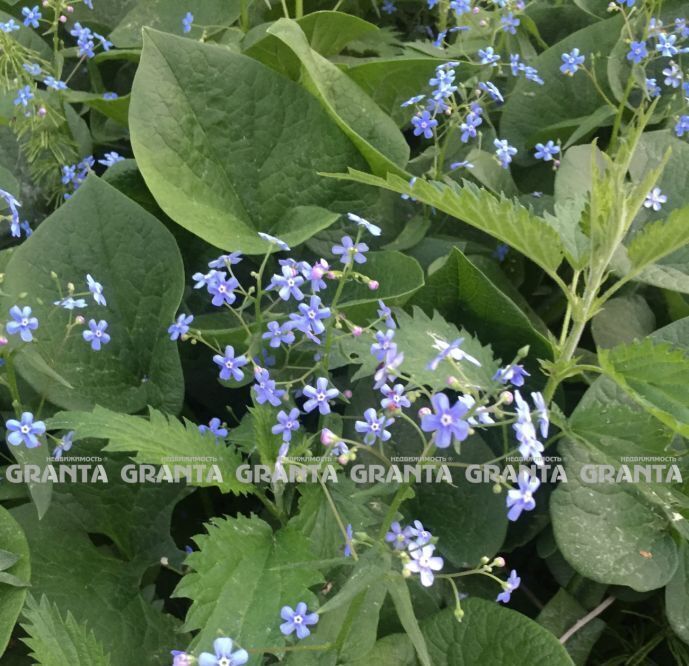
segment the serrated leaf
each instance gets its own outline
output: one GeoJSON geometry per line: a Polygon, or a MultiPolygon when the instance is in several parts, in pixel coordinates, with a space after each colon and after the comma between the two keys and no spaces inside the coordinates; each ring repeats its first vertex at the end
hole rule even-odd
{"type": "Polygon", "coordinates": [[[134,453],[135,462],[157,465],[169,464],[170,458],[188,459],[200,456],[215,460],[221,472],[222,480],[211,478],[208,469],[200,478],[193,474],[190,484],[202,487],[217,486],[224,492],[243,494],[250,490],[250,486],[242,483],[236,477],[236,469],[242,462],[241,455],[233,448],[216,442],[213,435],[200,433],[197,426],[187,421],[183,422],[150,408],[148,418],[117,413],[97,406],[93,412],[61,412],[47,421],[50,429],[75,430],[75,439],[96,438],[109,440],[104,451],[134,453]]]}
{"type": "Polygon", "coordinates": [[[541,218],[535,215],[516,201],[496,196],[467,181],[462,183],[418,180],[412,185],[398,176],[390,173],[385,179],[349,168],[348,174],[326,174],[338,179],[347,180],[369,185],[412,196],[420,202],[433,207],[493,236],[513,247],[547,271],[552,277],[562,261],[564,251],[562,243],[556,231],[541,218]]]}
{"type": "Polygon", "coordinates": [[[71,666],[110,666],[111,661],[103,646],[96,638],[87,625],[79,624],[69,611],[64,618],[57,606],[49,602],[43,595],[40,602],[29,596],[24,612],[24,621],[20,624],[29,636],[22,641],[31,649],[31,657],[39,666],[63,666],[67,663],[71,666]]]}
{"type": "MultiPolygon", "coordinates": [[[[314,568],[278,569],[281,565],[296,561],[308,562],[312,557],[308,540],[293,528],[285,527],[274,534],[270,526],[255,516],[248,518],[240,515],[236,518],[214,518],[206,526],[208,533],[194,537],[199,549],[188,556],[186,563],[191,571],[185,575],[176,588],[173,596],[189,598],[192,602],[185,623],[186,630],[200,630],[193,642],[193,646],[209,646],[218,635],[231,636],[242,646],[279,646],[284,644],[285,638],[279,630],[281,606],[305,601],[312,611],[315,607],[315,598],[308,588],[322,582],[321,573],[314,568]]],[[[248,663],[252,666],[260,663],[261,655],[253,654],[248,663]]]]}

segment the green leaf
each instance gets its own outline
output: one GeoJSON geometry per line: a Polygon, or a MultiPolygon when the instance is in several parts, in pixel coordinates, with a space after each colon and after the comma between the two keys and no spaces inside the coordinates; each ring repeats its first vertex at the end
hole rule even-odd
{"type": "Polygon", "coordinates": [[[216,443],[213,436],[201,433],[196,425],[188,421],[181,422],[174,418],[153,409],[149,409],[149,418],[121,414],[97,406],[93,412],[61,412],[48,420],[48,427],[52,429],[75,430],[75,440],[87,438],[109,439],[104,451],[134,453],[134,462],[158,465],[169,464],[169,458],[183,460],[198,456],[214,460],[222,475],[221,482],[205,474],[200,478],[193,474],[190,484],[201,487],[216,486],[224,492],[244,494],[250,490],[250,486],[241,483],[236,476],[237,467],[242,463],[241,455],[232,447],[216,443]]]}
{"type": "Polygon", "coordinates": [[[142,47],[142,28],[149,27],[176,34],[182,34],[182,19],[190,9],[194,16],[194,26],[189,36],[198,39],[204,31],[205,26],[213,26],[211,32],[217,31],[217,26],[229,26],[240,16],[240,0],[197,0],[191,5],[185,0],[139,0],[121,20],[109,37],[117,48],[142,47]]]}
{"type": "MultiPolygon", "coordinates": [[[[471,482],[465,473],[467,469],[452,467],[452,483],[425,483],[416,485],[414,499],[407,503],[409,508],[404,507],[407,515],[421,521],[427,529],[439,538],[438,548],[441,554],[457,566],[474,568],[483,556],[492,557],[500,550],[506,534],[508,521],[506,516],[504,495],[493,493],[492,484],[471,482]]],[[[462,454],[451,460],[470,465],[481,466],[495,457],[490,448],[477,437],[473,437],[462,444],[462,454]]]]}
{"type": "Polygon", "coordinates": [[[603,309],[593,318],[591,327],[594,340],[598,347],[608,348],[620,344],[631,342],[636,339],[642,339],[652,333],[656,329],[655,316],[645,300],[640,295],[632,295],[612,299],[606,302],[603,309]]]}
{"type": "Polygon", "coordinates": [[[564,250],[557,232],[543,220],[515,201],[495,196],[467,181],[460,185],[454,182],[444,183],[433,181],[417,180],[413,186],[398,176],[390,174],[384,179],[349,168],[348,174],[327,174],[336,178],[366,184],[415,197],[420,202],[433,207],[493,236],[513,247],[539,265],[551,275],[555,273],[562,260],[564,250]]]}
{"type": "Polygon", "coordinates": [[[477,337],[490,339],[494,351],[504,359],[511,360],[521,346],[530,345],[534,358],[547,359],[552,357],[552,349],[548,340],[536,330],[521,309],[455,246],[451,251],[444,264],[429,275],[425,287],[414,295],[411,303],[420,307],[427,313],[437,310],[449,321],[463,327],[477,337]]]}
{"type": "Polygon", "coordinates": [[[555,538],[564,557],[580,574],[597,582],[615,585],[625,585],[637,591],[648,591],[664,586],[674,574],[678,562],[677,550],[668,521],[660,509],[649,503],[633,484],[598,482],[598,478],[589,476],[608,461],[599,454],[571,440],[559,448],[564,459],[568,482],[560,484],[550,497],[550,508],[555,538]],[[651,558],[643,557],[646,552],[653,554],[651,558]]]}
{"type": "Polygon", "coordinates": [[[102,94],[95,94],[87,92],[70,90],[64,92],[65,99],[72,103],[81,103],[85,104],[90,108],[97,110],[105,116],[113,120],[126,127],[128,123],[128,116],[130,99],[130,95],[124,95],[112,100],[107,100],[103,98],[102,94]]]}
{"type": "MultiPolygon", "coordinates": [[[[274,534],[270,526],[256,517],[247,518],[241,515],[236,518],[214,518],[206,526],[208,534],[194,537],[200,550],[190,554],[186,561],[192,572],[185,575],[176,588],[173,596],[189,598],[193,601],[186,618],[185,630],[200,630],[193,642],[193,646],[208,646],[219,635],[232,636],[241,646],[282,646],[286,639],[279,630],[280,609],[284,604],[293,606],[299,601],[305,601],[313,611],[316,597],[307,589],[322,582],[321,574],[314,568],[277,569],[282,565],[294,562],[307,562],[313,559],[308,540],[295,529],[286,527],[274,534]]],[[[255,653],[248,663],[253,666],[261,662],[261,656],[255,653]]]]}
{"type": "Polygon", "coordinates": [[[169,341],[166,331],[176,312],[183,289],[183,269],[179,251],[172,236],[159,221],[112,187],[96,177],[90,177],[72,198],[45,220],[29,239],[14,251],[6,270],[3,304],[5,309],[17,303],[31,305],[40,323],[35,342],[23,346],[17,351],[16,364],[21,375],[41,394],[58,406],[69,409],[88,409],[97,403],[119,411],[137,412],[148,404],[177,412],[183,397],[183,380],[177,347],[169,341]],[[69,281],[77,285],[77,291],[86,291],[85,274],[92,274],[103,286],[108,305],[104,308],[91,302],[85,318],[107,319],[112,340],[97,353],[83,340],[79,326],[65,339],[70,313],[51,304],[61,296],[50,272],[56,273],[63,290],[69,281]],[[54,372],[45,372],[45,364],[54,372]]]}
{"type": "Polygon", "coordinates": [[[404,634],[394,634],[385,637],[376,642],[372,650],[363,657],[352,661],[348,661],[342,666],[369,666],[372,664],[394,664],[397,666],[417,666],[416,655],[412,644],[408,637],[404,634]]]}
{"type": "Polygon", "coordinates": [[[679,564],[674,576],[665,588],[665,601],[667,618],[673,630],[684,642],[689,644],[689,546],[686,542],[681,545],[679,564]]]}
{"type": "Polygon", "coordinates": [[[19,555],[6,550],[0,550],[0,571],[4,571],[16,563],[20,559],[19,555]]]}
{"type": "Polygon", "coordinates": [[[357,189],[318,177],[316,171],[366,163],[315,98],[298,85],[254,60],[220,47],[147,30],[142,58],[134,83],[130,112],[130,125],[133,149],[144,180],[164,212],[182,226],[217,247],[256,254],[265,252],[269,246],[256,235],[259,230],[279,237],[292,246],[300,243],[335,222],[336,216],[320,207],[335,205],[340,212],[362,204],[357,189]]]}
{"type": "MultiPolygon", "coordinates": [[[[562,55],[576,46],[586,58],[586,66],[591,68],[591,54],[608,54],[619,38],[622,21],[620,15],[611,19],[599,22],[575,32],[542,53],[528,64],[539,70],[546,83],[540,86],[525,79],[519,80],[504,106],[500,127],[500,137],[508,139],[519,151],[514,160],[519,163],[528,163],[533,160],[530,151],[539,139],[542,128],[556,124],[564,125],[564,119],[586,120],[592,113],[602,114],[601,105],[603,100],[589,77],[582,71],[571,77],[562,74],[559,70],[562,55]]],[[[597,78],[606,91],[606,57],[597,57],[595,67],[597,78]]],[[[565,140],[573,133],[565,127],[557,137],[565,140]]],[[[600,123],[612,124],[612,117],[600,115],[600,123]]],[[[588,127],[587,131],[596,128],[588,127]]]]}
{"type": "MultiPolygon", "coordinates": [[[[23,581],[29,581],[31,574],[31,569],[29,547],[24,533],[21,527],[6,509],[0,505],[0,542],[10,555],[17,558],[13,564],[7,565],[8,559],[5,555],[3,569],[23,581]]],[[[14,629],[15,624],[23,606],[27,595],[27,588],[0,584],[0,656],[4,653],[14,629]]]]}
{"type": "Polygon", "coordinates": [[[111,661],[103,646],[96,638],[86,625],[79,624],[69,611],[64,618],[58,608],[43,595],[39,603],[30,596],[24,609],[22,627],[29,636],[22,641],[31,649],[31,658],[41,666],[63,666],[68,663],[72,666],[110,666],[111,661]]]}
{"type": "Polygon", "coordinates": [[[387,588],[401,623],[407,635],[411,641],[417,654],[421,666],[436,666],[436,662],[431,660],[425,637],[422,632],[415,614],[406,580],[400,573],[389,573],[386,577],[387,588]]]}
{"type": "Polygon", "coordinates": [[[471,598],[461,603],[465,614],[461,622],[456,621],[452,609],[447,609],[427,619],[422,626],[432,660],[433,666],[477,666],[481,664],[528,664],[532,666],[571,666],[573,662],[564,648],[552,634],[524,615],[491,602],[476,598],[471,598]]]}

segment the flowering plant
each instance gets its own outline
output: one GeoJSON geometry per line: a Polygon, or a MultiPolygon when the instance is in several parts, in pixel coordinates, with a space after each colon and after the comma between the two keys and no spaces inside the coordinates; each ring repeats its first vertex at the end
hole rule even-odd
{"type": "Polygon", "coordinates": [[[689,493],[687,485],[689,334],[689,81],[689,5],[658,0],[526,2],[519,0],[386,0],[373,6],[272,1],[45,0],[36,6],[0,0],[0,220],[8,229],[0,251],[0,401],[5,431],[0,470],[0,651],[9,663],[210,666],[402,664],[408,666],[689,663],[689,493]]]}

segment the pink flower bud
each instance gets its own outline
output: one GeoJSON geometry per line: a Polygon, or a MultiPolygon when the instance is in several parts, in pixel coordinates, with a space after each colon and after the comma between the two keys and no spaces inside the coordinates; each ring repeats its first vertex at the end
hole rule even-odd
{"type": "Polygon", "coordinates": [[[37,111],[37,115],[42,118],[46,116],[47,114],[47,110],[45,106],[40,106],[38,110],[37,111]]]}
{"type": "Polygon", "coordinates": [[[346,399],[351,399],[353,395],[352,391],[348,389],[343,391],[343,394],[346,399]]]}
{"type": "Polygon", "coordinates": [[[349,462],[349,456],[346,454],[342,454],[337,459],[340,464],[344,466],[345,465],[349,462]]]}
{"type": "Polygon", "coordinates": [[[352,335],[355,337],[359,337],[362,335],[363,329],[359,326],[354,326],[352,330],[352,335]]]}
{"type": "Polygon", "coordinates": [[[419,410],[418,414],[419,418],[424,418],[422,417],[432,414],[431,409],[427,407],[424,407],[419,410]]]}
{"type": "Polygon", "coordinates": [[[369,289],[373,291],[377,290],[380,286],[378,281],[374,280],[371,280],[368,284],[369,289]]]}
{"type": "Polygon", "coordinates": [[[66,8],[67,13],[73,13],[74,9],[73,6],[69,5],[66,8]]]}
{"type": "Polygon", "coordinates": [[[83,325],[85,322],[85,318],[81,315],[77,315],[75,319],[76,324],[81,325],[83,325]]]}
{"type": "Polygon", "coordinates": [[[328,428],[324,428],[321,432],[320,439],[321,443],[326,446],[331,446],[339,441],[338,436],[328,428]]]}
{"type": "Polygon", "coordinates": [[[4,336],[0,336],[0,346],[4,346],[8,344],[8,339],[4,336]]]}
{"type": "Polygon", "coordinates": [[[495,566],[500,568],[504,567],[506,563],[504,558],[500,557],[496,557],[494,560],[494,564],[495,566]]]}
{"type": "Polygon", "coordinates": [[[503,391],[500,395],[500,401],[508,405],[512,404],[513,400],[514,400],[513,395],[510,391],[503,391]]]}
{"type": "Polygon", "coordinates": [[[67,18],[65,15],[61,15],[58,20],[59,20],[59,22],[63,23],[63,24],[67,22],[67,18]]]}
{"type": "Polygon", "coordinates": [[[336,276],[334,272],[330,271],[327,274],[328,279],[336,279],[336,276]]]}

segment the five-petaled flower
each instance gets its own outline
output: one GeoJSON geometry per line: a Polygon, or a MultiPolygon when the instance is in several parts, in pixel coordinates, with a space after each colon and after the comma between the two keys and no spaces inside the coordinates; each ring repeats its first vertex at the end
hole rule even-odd
{"type": "Polygon", "coordinates": [[[277,417],[278,423],[272,426],[271,432],[274,434],[281,434],[284,442],[290,442],[292,437],[292,433],[297,431],[300,426],[299,419],[300,411],[296,408],[292,408],[289,413],[282,410],[278,412],[277,417]]]}
{"type": "Polygon", "coordinates": [[[424,111],[414,116],[411,121],[414,128],[413,133],[416,137],[422,135],[427,139],[432,139],[433,137],[434,128],[438,125],[438,121],[432,117],[428,110],[424,110],[424,111]]]}
{"type": "Polygon", "coordinates": [[[203,424],[198,427],[199,431],[203,434],[208,432],[214,435],[216,439],[224,439],[229,434],[227,429],[218,417],[212,417],[208,425],[203,424]]]}
{"type": "Polygon", "coordinates": [[[100,305],[106,306],[106,300],[103,294],[103,286],[98,282],[89,274],[87,274],[86,278],[89,291],[93,296],[95,302],[100,305]]]}
{"type": "Polygon", "coordinates": [[[203,652],[199,655],[198,662],[198,666],[242,666],[248,662],[249,656],[245,649],[240,649],[233,651],[234,645],[232,639],[225,637],[215,639],[213,643],[214,654],[203,652]]]}
{"type": "Polygon", "coordinates": [[[34,415],[30,412],[26,411],[21,414],[20,420],[11,419],[7,420],[6,424],[7,436],[7,442],[14,447],[23,444],[28,448],[35,448],[41,445],[38,436],[43,435],[46,431],[46,426],[44,422],[34,420],[34,415]]]}
{"type": "Polygon", "coordinates": [[[351,264],[353,260],[355,263],[362,264],[366,262],[366,258],[364,254],[369,249],[366,243],[357,243],[355,244],[351,237],[347,235],[341,239],[341,244],[332,247],[332,253],[335,255],[340,255],[340,262],[345,265],[351,264]]]}
{"type": "Polygon", "coordinates": [[[171,340],[175,341],[187,334],[190,328],[189,326],[192,322],[195,316],[191,315],[180,314],[175,322],[167,329],[171,340]]]}
{"type": "Polygon", "coordinates": [[[221,380],[227,381],[232,379],[239,381],[243,379],[244,374],[241,368],[248,364],[248,360],[243,356],[235,357],[234,347],[228,344],[225,348],[224,355],[216,354],[213,356],[213,360],[220,368],[219,376],[221,380]]]}
{"type": "Polygon", "coordinates": [[[39,324],[38,319],[32,316],[32,310],[28,305],[21,308],[16,305],[10,308],[9,313],[12,318],[6,325],[6,330],[8,334],[13,335],[19,334],[21,338],[25,342],[29,342],[33,340],[33,336],[32,332],[38,328],[39,324]]]}
{"type": "Polygon", "coordinates": [[[460,442],[466,439],[469,434],[469,423],[462,418],[468,410],[466,406],[458,401],[451,407],[448,396],[443,393],[438,393],[432,396],[431,402],[435,412],[422,415],[421,427],[424,432],[435,432],[435,443],[438,448],[445,448],[449,447],[453,439],[460,442]]]}
{"type": "Polygon", "coordinates": [[[339,390],[335,388],[328,388],[329,383],[327,378],[321,377],[316,380],[316,387],[308,385],[304,387],[303,394],[308,398],[303,407],[305,412],[309,413],[317,408],[322,415],[329,414],[331,410],[329,402],[339,395],[339,390]]]}
{"type": "Polygon", "coordinates": [[[512,570],[507,580],[503,584],[503,591],[498,594],[496,601],[504,603],[508,603],[511,597],[511,593],[519,587],[521,580],[517,574],[516,570],[512,570]]]}
{"type": "Polygon", "coordinates": [[[541,482],[537,476],[532,476],[528,471],[524,470],[519,474],[517,481],[519,487],[508,491],[506,502],[509,510],[507,516],[510,521],[516,521],[523,511],[530,511],[534,509],[536,505],[533,495],[539,487],[541,482]]]}
{"type": "Polygon", "coordinates": [[[280,626],[280,631],[286,636],[296,632],[297,639],[303,639],[310,635],[311,631],[308,627],[317,624],[319,620],[319,616],[315,613],[309,613],[307,605],[303,602],[299,602],[294,610],[289,606],[285,606],[281,609],[280,616],[284,621],[280,626]]]}
{"type": "Polygon", "coordinates": [[[111,338],[109,334],[106,331],[108,324],[105,320],[100,320],[97,322],[92,318],[88,323],[89,329],[82,332],[83,339],[91,344],[92,350],[97,351],[101,350],[102,345],[108,344],[111,338]]]}
{"type": "Polygon", "coordinates": [[[561,57],[563,63],[560,67],[561,72],[567,75],[572,76],[576,73],[583,64],[585,60],[585,56],[581,55],[580,50],[581,49],[575,48],[569,53],[564,53],[561,57]]]}
{"type": "Polygon", "coordinates": [[[409,554],[412,559],[403,566],[408,572],[420,574],[420,578],[421,584],[425,587],[429,587],[433,584],[435,571],[439,571],[444,567],[444,562],[442,558],[438,556],[434,556],[435,546],[430,544],[421,546],[409,548],[409,554]]]}
{"type": "Polygon", "coordinates": [[[357,420],[355,423],[355,429],[357,433],[364,434],[364,444],[373,445],[378,438],[383,442],[390,439],[391,433],[386,428],[394,423],[394,419],[383,415],[378,415],[377,411],[373,408],[368,408],[364,413],[364,420],[357,420]]]}

